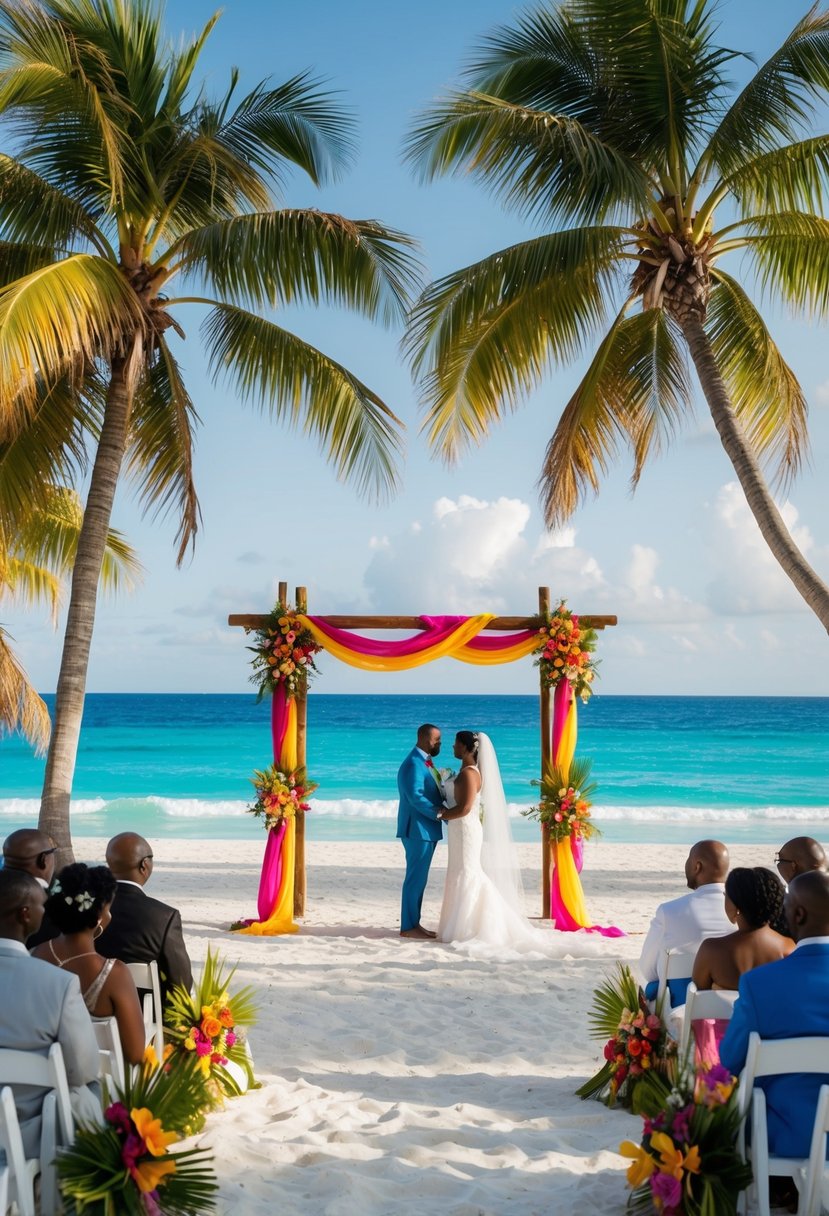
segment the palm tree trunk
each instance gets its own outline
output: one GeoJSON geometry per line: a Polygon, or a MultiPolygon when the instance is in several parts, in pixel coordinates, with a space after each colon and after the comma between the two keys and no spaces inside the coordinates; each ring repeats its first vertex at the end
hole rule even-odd
{"type": "Polygon", "coordinates": [[[95,458],[73,572],[60,670],[56,690],[55,714],[42,794],[39,827],[50,835],[58,846],[58,867],[73,861],[70,825],[70,803],[84,704],[87,673],[95,618],[98,587],[115,495],[126,446],[131,402],[127,357],[112,359],[111,373],[103,424],[95,458]]]}
{"type": "Polygon", "coordinates": [[[772,554],[809,607],[829,632],[829,589],[809,564],[793,540],[775,504],[761,472],[758,461],[736,416],[706,333],[701,323],[694,318],[686,316],[678,319],[687,342],[713,421],[745,495],[749,507],[772,554]]]}

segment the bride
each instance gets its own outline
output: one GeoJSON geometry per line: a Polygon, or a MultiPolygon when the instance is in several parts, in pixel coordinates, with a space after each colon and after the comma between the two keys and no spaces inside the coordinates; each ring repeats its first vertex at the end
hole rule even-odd
{"type": "Polygon", "coordinates": [[[448,865],[437,940],[457,946],[470,955],[496,961],[531,955],[550,957],[604,953],[604,943],[583,934],[555,934],[531,925],[523,911],[523,894],[519,863],[509,824],[509,816],[496,754],[490,739],[485,733],[462,730],[456,736],[453,753],[462,765],[456,777],[445,779],[447,808],[438,812],[438,819],[448,822],[448,865]]]}

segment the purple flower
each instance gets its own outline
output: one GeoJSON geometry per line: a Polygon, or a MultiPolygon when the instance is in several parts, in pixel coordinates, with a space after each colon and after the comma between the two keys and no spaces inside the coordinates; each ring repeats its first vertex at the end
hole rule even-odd
{"type": "Polygon", "coordinates": [[[719,1084],[726,1086],[730,1085],[732,1081],[732,1076],[729,1070],[721,1064],[714,1064],[701,1074],[703,1081],[708,1088],[713,1089],[719,1084]]]}
{"type": "Polygon", "coordinates": [[[694,1106],[691,1102],[675,1114],[672,1122],[671,1133],[673,1139],[687,1144],[690,1139],[690,1121],[694,1111],[694,1106]]]}
{"type": "Polygon", "coordinates": [[[129,1134],[132,1128],[132,1125],[129,1113],[124,1105],[120,1101],[110,1105],[104,1113],[105,1120],[111,1124],[120,1132],[124,1134],[129,1134]]]}
{"type": "Polygon", "coordinates": [[[669,1174],[658,1172],[652,1175],[650,1179],[650,1185],[653,1197],[661,1203],[663,1211],[678,1208],[681,1202],[682,1194],[681,1181],[669,1174]]]}
{"type": "Polygon", "coordinates": [[[142,1137],[135,1132],[131,1132],[127,1137],[122,1148],[121,1157],[124,1164],[131,1174],[135,1171],[136,1164],[139,1158],[146,1154],[147,1147],[142,1137]]]}
{"type": "Polygon", "coordinates": [[[147,1216],[163,1216],[162,1210],[158,1203],[159,1194],[157,1189],[146,1193],[142,1196],[147,1216]]]}

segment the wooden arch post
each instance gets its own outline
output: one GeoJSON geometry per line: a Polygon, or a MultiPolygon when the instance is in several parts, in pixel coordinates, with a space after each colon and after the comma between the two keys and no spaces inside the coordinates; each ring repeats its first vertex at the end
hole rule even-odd
{"type": "MultiPolygon", "coordinates": [[[[332,615],[318,619],[335,628],[368,631],[399,630],[425,630],[430,626],[419,616],[382,616],[332,615]]],[[[549,588],[538,587],[538,613],[528,617],[496,617],[485,626],[487,631],[509,632],[538,629],[550,613],[551,600],[549,588]]],[[[306,902],[305,827],[305,812],[296,814],[294,910],[295,917],[304,917],[306,902]]],[[[540,682],[540,755],[542,776],[549,770],[552,759],[552,693],[540,682]]],[[[549,919],[551,906],[551,851],[548,827],[541,825],[542,863],[542,916],[549,919]]],[[[297,713],[297,760],[299,768],[305,768],[307,763],[307,684],[296,697],[297,713]]],[[[264,628],[269,617],[259,614],[230,614],[227,624],[250,630],[264,628]]],[[[618,624],[616,615],[584,615],[580,617],[584,625],[599,630],[618,624]]],[[[307,614],[307,589],[298,585],[295,594],[295,605],[298,610],[307,614]]],[[[281,581],[278,585],[278,599],[284,605],[288,605],[288,583],[281,581]]]]}

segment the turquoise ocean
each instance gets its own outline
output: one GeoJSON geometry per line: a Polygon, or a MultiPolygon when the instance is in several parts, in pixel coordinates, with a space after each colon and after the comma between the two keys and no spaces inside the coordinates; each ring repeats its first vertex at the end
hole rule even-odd
{"type": "MultiPolygon", "coordinates": [[[[579,711],[578,754],[591,757],[598,787],[593,813],[608,841],[687,842],[711,833],[731,842],[751,840],[778,844],[795,833],[829,840],[829,698],[595,697],[579,711]]],[[[87,697],[73,798],[73,831],[77,836],[102,835],[132,827],[149,837],[258,838],[260,825],[246,813],[252,771],[270,763],[270,705],[249,695],[92,694],[87,697]]],[[[538,827],[520,815],[532,802],[539,761],[538,699],[534,696],[439,696],[327,695],[311,691],[308,716],[308,773],[319,785],[308,824],[308,837],[329,840],[389,840],[395,836],[396,770],[421,721],[432,721],[444,730],[443,765],[454,766],[450,748],[456,729],[484,728],[497,747],[517,840],[536,840],[538,827]]],[[[36,822],[44,766],[20,738],[0,739],[0,833],[36,822]]]]}

